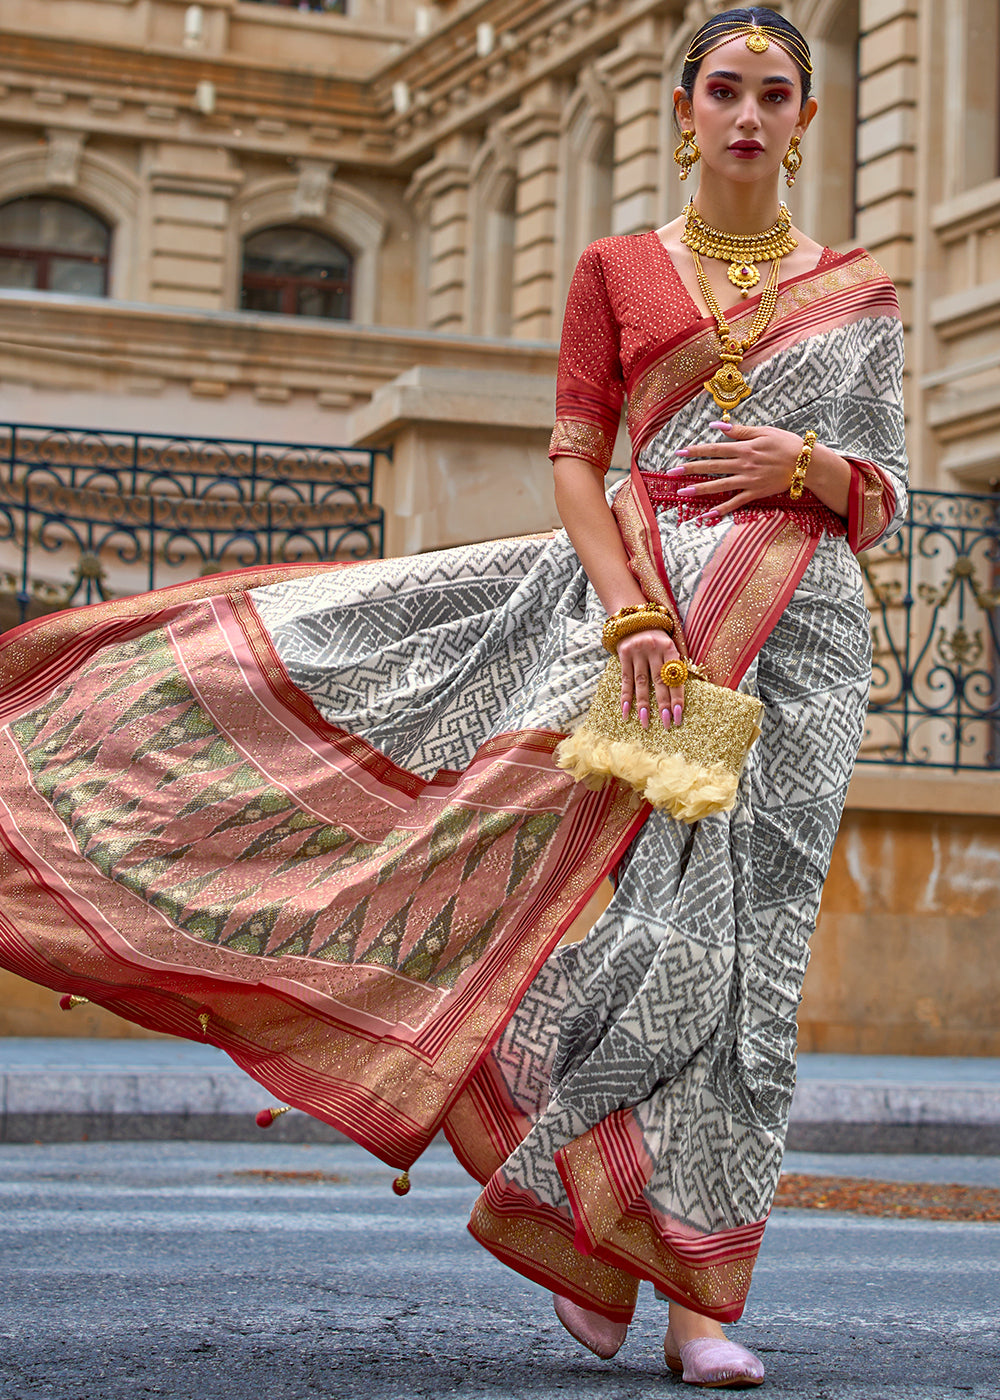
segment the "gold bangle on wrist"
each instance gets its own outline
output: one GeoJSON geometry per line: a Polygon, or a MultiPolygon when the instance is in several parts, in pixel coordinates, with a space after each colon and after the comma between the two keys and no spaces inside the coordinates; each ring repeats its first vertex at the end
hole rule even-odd
{"type": "Polygon", "coordinates": [[[804,435],[802,448],[796,460],[788,490],[789,495],[792,500],[799,500],[802,495],[807,471],[810,464],[813,450],[817,440],[817,433],[809,429],[804,435]]]}
{"type": "Polygon", "coordinates": [[[674,631],[674,618],[666,606],[654,603],[645,603],[641,605],[631,605],[624,607],[606,620],[602,630],[602,644],[609,653],[617,654],[617,646],[624,638],[642,630],[659,629],[672,636],[674,631]]]}

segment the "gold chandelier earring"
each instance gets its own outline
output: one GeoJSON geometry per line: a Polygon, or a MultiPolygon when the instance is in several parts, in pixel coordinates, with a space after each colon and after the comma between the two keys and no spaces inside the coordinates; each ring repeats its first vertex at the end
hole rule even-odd
{"type": "Polygon", "coordinates": [[[795,184],[796,177],[802,164],[803,158],[799,150],[800,136],[793,136],[790,140],[789,148],[782,160],[782,164],[786,172],[786,183],[789,188],[795,184]]]}
{"type": "Polygon", "coordinates": [[[691,130],[682,130],[682,142],[675,150],[673,156],[674,161],[680,168],[680,177],[682,181],[686,180],[691,170],[700,158],[701,152],[695,141],[695,132],[691,130]]]}

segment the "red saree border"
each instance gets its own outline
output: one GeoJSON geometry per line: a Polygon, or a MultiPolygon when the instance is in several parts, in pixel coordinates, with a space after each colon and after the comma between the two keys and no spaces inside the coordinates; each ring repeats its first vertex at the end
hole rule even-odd
{"type": "Polygon", "coordinates": [[[473,1210],[469,1228],[474,1237],[502,1261],[543,1285],[613,1320],[627,1321],[621,1301],[606,1297],[607,1274],[592,1271],[595,1264],[636,1280],[647,1279],[673,1300],[726,1323],[741,1316],[766,1221],[759,1221],[710,1233],[658,1216],[644,1195],[653,1171],[633,1112],[618,1111],[556,1153],[555,1162],[569,1199],[569,1212],[541,1202],[532,1193],[509,1182],[502,1166],[531,1129],[531,1123],[515,1106],[497,1069],[486,1059],[442,1125],[459,1163],[485,1187],[473,1210]]]}
{"type": "Polygon", "coordinates": [[[734,523],[708,561],[688,608],[684,625],[685,638],[692,660],[703,665],[712,681],[736,689],[786,608],[818,546],[819,537],[802,531],[789,516],[777,512],[734,523]]]}
{"type": "MultiPolygon", "coordinates": [[[[647,815],[622,792],[589,793],[555,768],[551,754],[563,735],[541,730],[493,737],[463,774],[448,774],[440,785],[398,768],[371,746],[328,725],[289,680],[249,598],[218,596],[196,600],[194,610],[224,638],[214,649],[241,672],[248,695],[312,753],[320,746],[348,763],[359,763],[412,802],[423,796],[438,806],[464,794],[454,791],[465,782],[470,807],[491,810],[499,803],[478,780],[509,760],[515,783],[534,772],[541,784],[532,789],[545,807],[544,785],[564,791],[564,819],[552,843],[508,904],[496,941],[447,991],[413,981],[412,987],[440,1003],[419,1025],[381,1029],[363,1009],[378,968],[359,964],[364,995],[349,1019],[305,976],[310,960],[284,954],[272,963],[209,943],[196,944],[137,894],[105,876],[81,856],[62,822],[28,779],[21,753],[6,735],[0,756],[8,772],[0,837],[6,907],[2,936],[5,962],[58,992],[79,994],[148,1028],[217,1044],[272,1093],[343,1130],[393,1167],[407,1167],[419,1156],[491,1048],[525,989],[609,870],[617,864],[647,815]],[[141,916],[156,935],[143,951],[119,936],[141,916]],[[177,939],[184,941],[184,956],[171,955],[177,939]],[[354,1083],[344,1074],[352,1065],[360,1066],[354,1083]],[[208,1015],[207,1036],[199,1019],[208,1015]]],[[[98,645],[156,627],[173,634],[174,654],[191,615],[191,600],[124,618],[102,614],[89,639],[82,629],[73,650],[76,667],[87,662],[98,645]]],[[[259,741],[260,720],[252,719],[243,746],[259,741]]],[[[323,964],[336,996],[339,965],[323,964]]],[[[32,674],[31,656],[22,656],[22,674],[32,674]]],[[[524,811],[539,811],[533,797],[524,811]]]]}
{"type": "Polygon", "coordinates": [[[581,1254],[575,1245],[573,1221],[539,1200],[532,1192],[504,1180],[499,1172],[488,1184],[474,1205],[468,1228],[474,1239],[503,1263],[548,1290],[570,1299],[580,1306],[627,1325],[633,1317],[638,1294],[639,1278],[622,1269],[619,1265],[581,1254]]]}
{"type": "Polygon", "coordinates": [[[849,488],[847,530],[850,547],[855,554],[873,546],[887,529],[895,512],[897,498],[895,486],[888,474],[872,462],[855,457],[846,457],[851,469],[849,488]]]}
{"type": "MultiPolygon", "coordinates": [[[[774,354],[824,330],[876,315],[900,316],[895,288],[881,267],[861,248],[824,267],[814,269],[783,285],[770,326],[744,359],[744,368],[754,368],[774,354]]],[[[718,339],[713,319],[706,317],[643,357],[631,371],[628,389],[627,419],[634,462],[643,446],[682,406],[704,390],[704,382],[720,366],[718,339]]],[[[736,332],[754,313],[760,296],[749,298],[729,322],[736,332]]]]}
{"type": "Polygon", "coordinates": [[[627,1110],[611,1115],[586,1134],[557,1152],[555,1161],[571,1203],[576,1226],[576,1247],[590,1256],[651,1281],[665,1295],[684,1306],[724,1323],[738,1320],[743,1311],[767,1219],[709,1234],[656,1218],[643,1192],[651,1171],[633,1114],[627,1110]]]}
{"type": "MultiPolygon", "coordinates": [[[[214,595],[241,592],[294,578],[359,566],[373,561],[364,560],[296,565],[269,565],[225,572],[168,586],[151,592],[48,614],[31,620],[0,634],[0,691],[16,681],[23,681],[41,671],[70,644],[81,640],[85,648],[83,655],[88,655],[110,643],[102,639],[91,645],[91,637],[120,640],[127,628],[176,604],[201,600],[214,595]],[[43,639],[35,638],[33,633],[44,632],[43,639]]],[[[68,659],[76,658],[66,670],[80,664],[80,654],[74,650],[68,659]]]]}

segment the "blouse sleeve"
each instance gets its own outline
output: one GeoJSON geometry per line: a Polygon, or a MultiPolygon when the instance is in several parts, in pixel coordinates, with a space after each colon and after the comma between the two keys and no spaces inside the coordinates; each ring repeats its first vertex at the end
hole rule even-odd
{"type": "Polygon", "coordinates": [[[599,244],[592,244],[581,255],[570,286],[561,337],[556,396],[556,420],[548,454],[580,457],[606,472],[611,460],[625,394],[620,354],[619,328],[611,306],[601,265],[599,244]]]}

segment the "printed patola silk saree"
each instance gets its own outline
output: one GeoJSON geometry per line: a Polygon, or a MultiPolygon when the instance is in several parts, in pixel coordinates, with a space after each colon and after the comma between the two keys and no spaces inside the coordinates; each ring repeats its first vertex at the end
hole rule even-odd
{"type": "Polygon", "coordinates": [[[626,389],[635,465],[614,506],[636,570],[652,598],[669,582],[693,650],[718,681],[751,689],[765,702],[763,736],[751,752],[735,809],[688,826],[649,810],[616,784],[592,792],[555,766],[554,748],[585,712],[607,658],[599,642],[602,611],[565,533],[487,543],[396,561],[244,571],[31,622],[0,639],[0,962],[24,977],[95,1002],[145,1027],[216,1044],[277,1097],[335,1126],[395,1168],[409,1168],[440,1129],[483,1188],[469,1226],[477,1239],[511,1267],[613,1320],[631,1317],[640,1280],[720,1321],[740,1317],[777,1179],[794,1078],[795,1012],[824,875],[862,727],[869,675],[867,615],[853,553],[892,529],[905,507],[898,316],[891,284],[864,253],[833,257],[783,289],[774,322],[747,364],[755,390],[741,419],[813,430],[851,461],[855,479],[847,524],[807,497],[797,512],[784,497],[705,529],[662,476],[676,446],[703,438],[715,410],[701,386],[717,364],[715,337],[647,236],[599,242],[583,256],[569,297],[553,448],[605,465],[626,389]],[[558,945],[599,882],[617,872],[612,904],[582,943],[558,945]]]}

